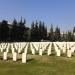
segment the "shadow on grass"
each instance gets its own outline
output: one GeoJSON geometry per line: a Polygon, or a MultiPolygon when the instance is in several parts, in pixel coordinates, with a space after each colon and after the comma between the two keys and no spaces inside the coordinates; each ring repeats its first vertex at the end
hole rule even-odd
{"type": "Polygon", "coordinates": [[[3,58],[4,57],[0,56],[0,60],[3,60],[3,58]]]}
{"type": "MultiPolygon", "coordinates": [[[[12,60],[14,58],[8,57],[7,56],[7,61],[10,60],[12,60]]],[[[0,56],[0,60],[3,60],[3,58],[4,57],[0,56]]]]}
{"type": "Polygon", "coordinates": [[[57,54],[54,53],[50,54],[50,56],[57,56],[55,55],[57,54]]]}
{"type": "MultiPolygon", "coordinates": [[[[30,62],[34,62],[35,61],[32,57],[31,59],[27,59],[26,61],[27,63],[30,62]]],[[[22,62],[22,59],[20,58],[18,58],[16,62],[22,62]]],[[[9,58],[9,60],[10,60],[10,59],[9,58]]]]}
{"type": "Polygon", "coordinates": [[[27,59],[27,62],[30,62],[35,61],[32,57],[31,59],[27,59]]]}
{"type": "MultiPolygon", "coordinates": [[[[31,59],[28,59],[25,61],[29,62],[33,62],[37,61],[33,58],[29,58],[31,59]]],[[[13,58],[9,57],[8,56],[6,61],[13,61],[13,58]]],[[[22,58],[18,58],[16,62],[21,62],[22,60],[22,58]]],[[[4,57],[0,56],[0,60],[3,60],[3,58],[4,57]]]]}
{"type": "Polygon", "coordinates": [[[68,55],[64,54],[61,54],[62,57],[66,57],[68,55]]]}

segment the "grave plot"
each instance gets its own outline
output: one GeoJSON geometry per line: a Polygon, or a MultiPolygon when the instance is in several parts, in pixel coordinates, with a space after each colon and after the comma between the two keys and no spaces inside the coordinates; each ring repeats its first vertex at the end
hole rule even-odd
{"type": "Polygon", "coordinates": [[[56,56],[61,56],[61,54],[66,54],[67,57],[71,57],[75,50],[75,42],[53,42],[56,53],[56,56]]]}
{"type": "Polygon", "coordinates": [[[75,52],[75,42],[15,42],[11,43],[0,43],[0,53],[2,53],[2,58],[5,62],[6,61],[8,60],[10,56],[8,55],[11,55],[12,62],[13,61],[17,62],[18,60],[19,55],[20,57],[20,58],[22,62],[22,63],[26,63],[27,59],[27,54],[37,55],[41,56],[46,55],[50,56],[49,55],[53,54],[53,50],[52,52],[53,49],[55,51],[55,55],[57,56],[61,56],[62,58],[62,54],[63,54],[67,55],[65,56],[69,58],[73,56],[75,52]]]}
{"type": "Polygon", "coordinates": [[[51,55],[51,54],[52,42],[50,42],[50,43],[47,49],[49,49],[47,51],[47,55],[51,55]]]}
{"type": "Polygon", "coordinates": [[[50,46],[47,51],[47,46],[51,45],[50,44],[50,42],[30,42],[30,47],[32,54],[37,54],[38,53],[41,57],[44,53],[48,54],[47,53],[49,54],[50,52],[49,50],[50,46]]]}
{"type": "Polygon", "coordinates": [[[27,51],[27,50],[29,43],[23,42],[17,42],[15,43],[1,43],[0,46],[0,51],[3,55],[3,60],[8,60],[9,52],[11,54],[12,58],[13,61],[17,61],[17,55],[18,57],[20,53],[21,54],[22,62],[22,63],[26,63],[27,51]]]}
{"type": "Polygon", "coordinates": [[[32,54],[35,55],[35,51],[36,51],[34,47],[32,41],[30,44],[30,49],[32,54]]]}
{"type": "Polygon", "coordinates": [[[55,52],[56,52],[56,56],[60,56],[61,54],[61,52],[58,45],[56,45],[60,43],[57,42],[52,43],[54,44],[55,52]]]}
{"type": "Polygon", "coordinates": [[[75,42],[67,42],[67,57],[71,57],[75,51],[75,42]]]}

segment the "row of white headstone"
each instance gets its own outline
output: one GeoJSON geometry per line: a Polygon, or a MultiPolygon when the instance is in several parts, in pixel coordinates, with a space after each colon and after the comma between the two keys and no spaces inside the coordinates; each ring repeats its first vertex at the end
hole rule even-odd
{"type": "Polygon", "coordinates": [[[11,50],[13,57],[13,61],[17,61],[17,54],[22,53],[22,63],[26,63],[27,57],[26,59],[27,55],[27,51],[30,43],[30,48],[33,55],[37,54],[36,53],[36,51],[38,51],[40,56],[42,56],[44,51],[46,50],[47,51],[47,55],[51,55],[51,51],[52,45],[53,44],[55,49],[56,55],[57,56],[61,56],[62,53],[66,54],[65,53],[67,54],[67,57],[71,57],[75,50],[75,42],[29,42],[31,43],[27,42],[18,42],[14,43],[0,43],[0,51],[3,52],[3,60],[7,60],[7,55],[10,50],[11,50]]]}
{"type": "MultiPolygon", "coordinates": [[[[22,63],[26,63],[26,55],[27,57],[26,53],[22,53],[22,63]]],[[[13,61],[17,61],[17,53],[15,52],[13,52],[12,56],[13,54],[13,61]]],[[[7,52],[3,52],[3,60],[7,60],[7,52]]]]}
{"type": "Polygon", "coordinates": [[[10,48],[13,56],[13,61],[17,61],[17,55],[19,52],[20,54],[23,49],[22,56],[22,63],[26,63],[27,52],[28,44],[29,43],[24,42],[26,43],[21,42],[19,43],[1,43],[0,45],[0,49],[2,53],[3,51],[3,60],[7,60],[8,56],[7,58],[7,55],[10,50],[10,48]]]}
{"type": "Polygon", "coordinates": [[[66,52],[67,56],[67,57],[71,57],[75,50],[75,42],[53,42],[56,53],[57,56],[61,56],[62,52],[64,55],[66,52]]]}
{"type": "Polygon", "coordinates": [[[51,54],[51,50],[52,42],[31,42],[30,45],[31,50],[33,55],[34,55],[36,51],[39,51],[39,55],[42,56],[43,52],[43,51],[47,50],[47,54],[50,55],[51,54]],[[48,49],[47,47],[48,45],[48,49]]]}
{"type": "Polygon", "coordinates": [[[72,55],[75,51],[75,42],[31,42],[30,45],[32,52],[32,54],[35,54],[35,51],[39,51],[39,55],[41,55],[42,57],[43,51],[47,50],[47,55],[51,55],[52,51],[51,53],[52,44],[53,44],[55,49],[56,55],[57,56],[61,56],[61,54],[67,54],[67,57],[71,57],[72,55]],[[48,45],[48,49],[47,47],[48,45]]]}

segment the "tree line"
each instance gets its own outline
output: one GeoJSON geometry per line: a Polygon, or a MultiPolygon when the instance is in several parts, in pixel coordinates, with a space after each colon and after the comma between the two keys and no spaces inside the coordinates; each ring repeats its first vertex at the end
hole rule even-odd
{"type": "Polygon", "coordinates": [[[48,33],[47,27],[44,22],[40,21],[37,21],[37,19],[34,23],[34,20],[31,24],[31,27],[30,28],[26,26],[27,24],[26,25],[26,20],[24,20],[26,19],[22,20],[22,17],[21,20],[18,22],[15,18],[11,24],[7,23],[9,22],[5,20],[2,20],[0,23],[0,41],[3,42],[18,42],[27,41],[25,42],[30,41],[38,41],[36,42],[43,41],[75,41],[75,28],[74,26],[73,31],[67,31],[65,34],[64,31],[62,35],[60,28],[57,26],[54,30],[52,23],[49,31],[48,33]]]}

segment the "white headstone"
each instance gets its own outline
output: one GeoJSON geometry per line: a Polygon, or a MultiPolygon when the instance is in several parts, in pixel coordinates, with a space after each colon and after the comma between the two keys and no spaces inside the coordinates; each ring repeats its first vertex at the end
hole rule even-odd
{"type": "Polygon", "coordinates": [[[30,45],[33,56],[35,53],[35,51],[31,43],[30,45]]]}
{"type": "Polygon", "coordinates": [[[71,50],[67,50],[67,57],[71,57],[71,50]]]}
{"type": "Polygon", "coordinates": [[[26,63],[26,61],[27,53],[22,53],[22,63],[26,63]]]}
{"type": "Polygon", "coordinates": [[[40,48],[39,53],[39,55],[43,56],[42,55],[42,48],[40,48]]]}
{"type": "Polygon", "coordinates": [[[35,55],[35,51],[36,50],[32,49],[32,54],[35,55]]]}
{"type": "Polygon", "coordinates": [[[48,49],[48,50],[47,54],[50,55],[51,53],[51,44],[48,49]]]}
{"type": "Polygon", "coordinates": [[[17,61],[17,53],[15,52],[13,52],[13,61],[17,61]]]}
{"type": "Polygon", "coordinates": [[[57,52],[57,56],[60,56],[60,50],[58,48],[57,52]]]}
{"type": "Polygon", "coordinates": [[[3,52],[3,48],[1,48],[1,52],[3,52]]]}
{"type": "Polygon", "coordinates": [[[7,52],[3,52],[3,60],[7,60],[7,52]]]}

